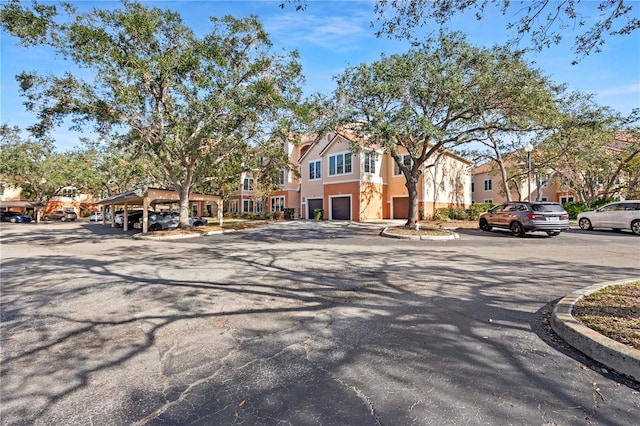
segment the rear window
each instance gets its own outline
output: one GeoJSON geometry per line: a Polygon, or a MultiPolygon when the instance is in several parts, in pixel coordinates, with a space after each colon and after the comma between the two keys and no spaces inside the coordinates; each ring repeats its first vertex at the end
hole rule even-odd
{"type": "Polygon", "coordinates": [[[559,204],[534,204],[531,206],[533,211],[544,212],[564,212],[564,208],[559,204]]]}

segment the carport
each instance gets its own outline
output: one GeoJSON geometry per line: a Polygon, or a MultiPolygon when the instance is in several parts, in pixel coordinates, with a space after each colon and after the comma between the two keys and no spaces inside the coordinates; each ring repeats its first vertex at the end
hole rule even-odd
{"type": "MultiPolygon", "coordinates": [[[[142,207],[143,216],[142,233],[148,232],[148,213],[150,208],[154,211],[157,204],[164,204],[175,203],[179,201],[179,195],[176,191],[146,187],[114,195],[100,200],[96,204],[110,207],[111,212],[115,213],[115,206],[122,206],[124,211],[123,230],[128,231],[128,212],[131,207],[142,207]]],[[[200,204],[199,211],[203,211],[205,204],[216,205],[218,212],[221,212],[221,200],[220,196],[192,193],[188,203],[196,202],[200,204]]],[[[115,228],[115,214],[111,214],[111,226],[115,228]]]]}

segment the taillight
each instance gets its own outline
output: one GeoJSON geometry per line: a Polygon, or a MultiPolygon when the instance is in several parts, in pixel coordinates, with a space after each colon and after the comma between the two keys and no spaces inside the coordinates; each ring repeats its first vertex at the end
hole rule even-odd
{"type": "Polygon", "coordinates": [[[568,213],[564,213],[561,215],[563,219],[567,219],[568,221],[569,217],[568,213]]]}
{"type": "Polygon", "coordinates": [[[528,219],[532,220],[539,219],[543,219],[546,217],[542,214],[540,214],[528,213],[527,215],[528,219]]]}

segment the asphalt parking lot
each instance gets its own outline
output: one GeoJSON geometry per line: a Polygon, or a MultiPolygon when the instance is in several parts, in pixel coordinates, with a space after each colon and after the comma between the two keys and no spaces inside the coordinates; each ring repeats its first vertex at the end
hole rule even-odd
{"type": "Polygon", "coordinates": [[[610,371],[567,346],[550,331],[546,318],[554,302],[570,292],[596,283],[640,277],[640,238],[629,233],[572,230],[553,238],[536,234],[517,239],[506,232],[460,231],[459,241],[396,240],[379,237],[381,225],[296,221],[273,224],[257,230],[183,240],[154,241],[133,239],[129,233],[94,223],[0,224],[1,330],[0,424],[5,425],[234,425],[483,425],[633,425],[640,419],[640,385],[610,371]]]}

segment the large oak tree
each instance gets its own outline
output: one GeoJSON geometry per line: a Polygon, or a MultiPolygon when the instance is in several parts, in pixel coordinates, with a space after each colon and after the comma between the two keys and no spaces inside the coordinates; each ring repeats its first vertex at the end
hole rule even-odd
{"type": "Polygon", "coordinates": [[[347,126],[369,144],[382,147],[393,159],[405,178],[409,197],[409,212],[407,226],[411,226],[419,217],[417,185],[425,167],[432,167],[438,155],[445,150],[455,148],[467,143],[486,139],[488,133],[518,130],[517,124],[524,121],[536,101],[548,103],[550,98],[545,95],[546,80],[528,68],[519,53],[501,48],[483,49],[470,45],[461,35],[443,33],[438,39],[430,40],[406,53],[382,57],[379,61],[348,68],[338,79],[338,87],[335,97],[337,116],[333,124],[347,126]],[[541,83],[529,84],[526,77],[536,77],[541,83]],[[410,161],[405,161],[404,153],[409,153],[410,161]],[[516,115],[520,120],[503,118],[516,115]]]}
{"type": "Polygon", "coordinates": [[[70,6],[37,5],[26,7],[17,1],[3,5],[1,22],[4,30],[19,38],[24,45],[48,44],[66,59],[89,71],[93,78],[86,78],[87,72],[58,76],[23,73],[17,77],[29,109],[36,112],[40,120],[31,130],[43,134],[70,115],[78,127],[94,122],[97,131],[127,144],[131,151],[147,156],[159,165],[161,171],[180,196],[180,225],[188,227],[189,197],[196,186],[218,179],[217,170],[229,175],[231,165],[242,164],[237,158],[246,154],[248,147],[258,141],[269,140],[272,129],[284,127],[279,113],[297,102],[300,95],[301,69],[295,52],[279,55],[272,53],[270,40],[256,17],[237,19],[232,17],[212,18],[210,32],[200,37],[185,25],[178,13],[144,6],[136,2],[124,2],[122,8],[79,13],[70,6]]]}

